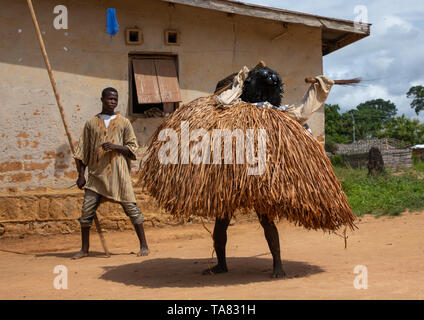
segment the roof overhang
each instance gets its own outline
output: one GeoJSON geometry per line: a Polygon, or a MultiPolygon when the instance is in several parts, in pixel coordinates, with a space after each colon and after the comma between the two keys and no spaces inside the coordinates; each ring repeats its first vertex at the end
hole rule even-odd
{"type": "Polygon", "coordinates": [[[287,23],[300,24],[312,27],[322,28],[322,54],[325,55],[337,50],[370,35],[370,28],[371,24],[365,23],[355,23],[354,21],[330,18],[298,12],[245,3],[236,1],[224,0],[161,0],[171,3],[191,6],[234,14],[249,16],[287,23]]]}

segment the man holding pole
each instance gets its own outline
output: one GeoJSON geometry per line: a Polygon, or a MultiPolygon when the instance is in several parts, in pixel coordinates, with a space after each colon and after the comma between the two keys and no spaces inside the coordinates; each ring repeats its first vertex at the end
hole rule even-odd
{"type": "Polygon", "coordinates": [[[120,203],[133,224],[140,243],[140,249],[139,256],[146,256],[149,252],[143,226],[143,215],[137,206],[130,175],[130,160],[136,160],[137,141],[130,120],[114,112],[118,102],[118,91],[113,88],[105,88],[102,92],[102,111],[86,122],[77,147],[74,153],[78,174],[77,184],[78,188],[85,189],[85,193],[80,220],[82,236],[82,246],[81,251],[74,255],[73,260],[88,256],[89,248],[89,232],[93,218],[102,199],[105,198],[120,203]],[[88,182],[85,178],[85,170],[88,166],[88,182]]]}
{"type": "MultiPolygon", "coordinates": [[[[84,136],[80,142],[78,153],[75,151],[74,144],[70,130],[66,120],[64,111],[54,77],[37,19],[31,0],[27,0],[27,2],[34,25],[39,42],[41,51],[55,96],[60,114],[69,143],[72,152],[79,157],[84,156],[84,161],[75,157],[79,174],[77,185],[81,190],[86,183],[84,175],[87,164],[90,172],[89,154],[91,149],[87,149],[87,142],[84,143],[84,136]]],[[[147,255],[149,251],[146,243],[142,221],[142,216],[135,204],[135,197],[132,188],[129,172],[129,162],[128,163],[127,174],[123,176],[123,181],[127,186],[126,190],[133,196],[127,196],[118,195],[116,198],[116,193],[112,192],[111,200],[123,199],[122,204],[126,213],[131,216],[136,229],[137,234],[140,240],[140,255],[147,255]],[[128,198],[130,202],[124,200],[128,198]]],[[[95,213],[101,197],[101,191],[98,195],[92,217],[90,215],[83,228],[82,222],[82,233],[83,241],[82,250],[73,258],[80,258],[88,255],[89,239],[89,230],[91,223],[91,219],[94,219],[103,247],[107,256],[110,256],[102,232],[99,222],[95,213]]],[[[112,143],[104,143],[103,150],[108,151],[113,151],[123,156],[129,161],[131,156],[135,158],[134,152],[137,147],[131,150],[127,145],[114,145],[112,140],[112,143]]],[[[105,125],[107,130],[106,122],[115,116],[114,110],[117,104],[118,95],[116,89],[108,88],[113,90],[107,90],[102,93],[102,102],[106,92],[115,92],[117,96],[111,99],[117,102],[113,104],[107,103],[106,109],[103,103],[105,114],[102,110],[103,117],[111,117],[105,120],[105,125]],[[114,105],[114,108],[110,107],[114,105]]],[[[133,130],[131,125],[127,119],[123,118],[116,122],[126,122],[129,127],[130,135],[134,136],[133,130]]],[[[89,181],[88,185],[95,189],[94,185],[99,183],[101,179],[95,183],[91,182],[89,173],[89,181]]],[[[136,138],[132,138],[134,144],[137,146],[136,138]]],[[[87,125],[87,121],[85,133],[90,131],[87,125]]],[[[92,202],[87,201],[87,207],[92,202]]],[[[106,192],[108,195],[102,195],[107,197],[110,193],[106,192]]],[[[121,141],[122,137],[116,140],[121,141]]],[[[86,190],[91,190],[87,186],[86,190]]],[[[113,168],[117,167],[114,164],[113,168]]]]}

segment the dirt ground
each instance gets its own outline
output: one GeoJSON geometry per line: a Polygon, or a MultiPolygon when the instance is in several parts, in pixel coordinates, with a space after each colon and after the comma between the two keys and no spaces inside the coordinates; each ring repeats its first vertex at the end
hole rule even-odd
{"type": "MultiPolygon", "coordinates": [[[[359,230],[349,233],[347,250],[344,246],[344,240],[337,235],[314,231],[308,231],[285,222],[278,223],[283,257],[283,265],[288,277],[280,280],[271,279],[272,260],[260,225],[255,221],[238,221],[230,227],[227,248],[229,273],[211,276],[202,276],[201,271],[216,262],[212,257],[212,241],[210,235],[200,223],[173,227],[146,229],[151,252],[148,257],[138,257],[132,252],[137,250],[138,244],[135,233],[130,231],[105,233],[105,237],[113,255],[109,258],[103,257],[98,235],[93,232],[91,238],[92,257],[74,261],[69,257],[80,248],[80,235],[34,236],[18,239],[0,239],[0,299],[319,299],[424,299],[424,212],[408,213],[394,218],[366,216],[357,222],[359,230]],[[61,264],[67,268],[68,288],[59,290],[54,288],[54,267],[61,264]],[[358,264],[367,267],[368,289],[354,289],[355,276],[354,269],[358,264]]],[[[212,231],[213,225],[208,223],[208,228],[212,231]]]]}

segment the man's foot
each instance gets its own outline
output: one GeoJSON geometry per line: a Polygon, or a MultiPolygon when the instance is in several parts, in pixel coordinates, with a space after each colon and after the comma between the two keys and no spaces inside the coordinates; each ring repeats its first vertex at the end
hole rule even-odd
{"type": "Polygon", "coordinates": [[[211,275],[220,273],[224,273],[228,272],[228,270],[226,266],[223,266],[217,265],[215,266],[207,269],[202,272],[203,275],[211,275]]]}
{"type": "Polygon", "coordinates": [[[144,231],[143,223],[141,223],[134,225],[134,226],[137,236],[139,240],[140,246],[140,250],[137,254],[137,256],[147,256],[149,253],[150,252],[148,248],[146,239],[144,231]]]}
{"type": "Polygon", "coordinates": [[[141,248],[139,252],[138,251],[137,256],[147,256],[149,253],[150,252],[148,248],[141,248]]]}
{"type": "Polygon", "coordinates": [[[89,253],[88,255],[88,252],[80,251],[79,252],[75,254],[75,255],[71,258],[75,260],[76,259],[85,258],[83,257],[88,257],[89,253]]]}

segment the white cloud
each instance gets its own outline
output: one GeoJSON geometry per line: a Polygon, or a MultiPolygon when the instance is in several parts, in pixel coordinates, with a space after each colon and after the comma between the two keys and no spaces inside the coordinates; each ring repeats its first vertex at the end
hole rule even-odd
{"type": "Polygon", "coordinates": [[[424,78],[416,80],[410,82],[409,85],[411,87],[413,86],[424,85],[424,78]]]}
{"type": "Polygon", "coordinates": [[[406,34],[412,31],[413,29],[413,25],[405,20],[401,18],[394,15],[387,15],[382,17],[375,26],[374,30],[372,31],[374,32],[380,36],[383,36],[394,32],[402,34],[406,34]]]}
{"type": "Polygon", "coordinates": [[[346,67],[342,67],[338,68],[330,68],[327,70],[325,70],[325,75],[332,79],[345,79],[350,77],[351,76],[351,72],[350,68],[346,67]]]}
{"type": "Polygon", "coordinates": [[[389,95],[386,88],[378,85],[368,85],[366,86],[333,86],[329,97],[327,102],[329,103],[340,104],[345,111],[346,111],[367,100],[377,99],[379,98],[388,99],[389,95]]]}
{"type": "MultiPolygon", "coordinates": [[[[333,86],[328,99],[326,103],[333,104],[339,104],[343,113],[355,107],[359,104],[368,100],[379,99],[389,100],[397,106],[398,111],[398,115],[404,114],[408,117],[414,118],[417,117],[414,110],[410,106],[410,101],[405,94],[397,95],[392,94],[384,87],[380,85],[376,85],[372,84],[368,85],[364,84],[365,85],[349,86],[333,86]]],[[[424,116],[422,113],[418,118],[422,121],[424,120],[424,116]]]]}

